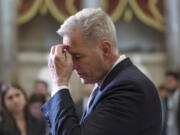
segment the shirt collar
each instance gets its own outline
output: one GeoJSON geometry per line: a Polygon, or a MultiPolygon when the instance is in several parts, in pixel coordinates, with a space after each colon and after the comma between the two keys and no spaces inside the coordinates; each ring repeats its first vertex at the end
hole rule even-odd
{"type": "Polygon", "coordinates": [[[84,112],[87,107],[89,98],[89,97],[85,96],[83,99],[83,110],[84,112]]]}
{"type": "Polygon", "coordinates": [[[112,67],[104,77],[98,82],[97,83],[99,88],[101,88],[102,85],[104,81],[107,76],[112,70],[115,66],[126,58],[126,55],[120,55],[119,57],[114,63],[112,67]]]}

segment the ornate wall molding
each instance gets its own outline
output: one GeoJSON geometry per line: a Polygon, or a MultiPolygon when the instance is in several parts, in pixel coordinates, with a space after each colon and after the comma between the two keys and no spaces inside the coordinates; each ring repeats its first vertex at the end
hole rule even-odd
{"type": "Polygon", "coordinates": [[[135,14],[139,19],[147,25],[155,28],[158,30],[163,31],[164,29],[164,25],[162,21],[161,22],[162,18],[160,19],[159,20],[159,15],[158,8],[155,6],[157,1],[155,2],[155,0],[151,1],[153,0],[129,0],[129,3],[135,14]],[[155,9],[157,11],[151,11],[155,9]]]}
{"type": "Polygon", "coordinates": [[[37,14],[38,13],[43,1],[44,0],[19,0],[18,3],[18,18],[17,20],[18,24],[23,24],[28,22],[34,18],[37,14]]]}
{"type": "MultiPolygon", "coordinates": [[[[102,0],[102,7],[107,14],[109,14],[113,21],[115,22],[119,19],[124,16],[125,22],[126,20],[131,21],[133,14],[137,16],[138,19],[147,25],[156,29],[160,31],[164,31],[164,25],[163,4],[163,0],[102,0]]],[[[47,13],[49,11],[50,13],[58,22],[63,23],[66,18],[74,14],[80,10],[81,5],[81,0],[25,0],[19,0],[18,7],[18,11],[19,15],[18,20],[18,24],[23,24],[31,20],[37,14],[40,12],[42,16],[43,15],[47,13]]]]}

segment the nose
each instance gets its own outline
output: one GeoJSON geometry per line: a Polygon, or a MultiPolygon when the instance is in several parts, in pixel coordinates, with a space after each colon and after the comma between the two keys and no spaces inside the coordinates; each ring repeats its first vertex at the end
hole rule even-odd
{"type": "Polygon", "coordinates": [[[18,103],[19,102],[19,98],[18,97],[14,97],[13,100],[14,103],[18,103]]]}
{"type": "Polygon", "coordinates": [[[79,66],[77,64],[73,64],[73,70],[77,70],[79,66]]]}
{"type": "Polygon", "coordinates": [[[73,60],[73,69],[75,70],[79,69],[79,65],[77,61],[75,60],[73,60]]]}

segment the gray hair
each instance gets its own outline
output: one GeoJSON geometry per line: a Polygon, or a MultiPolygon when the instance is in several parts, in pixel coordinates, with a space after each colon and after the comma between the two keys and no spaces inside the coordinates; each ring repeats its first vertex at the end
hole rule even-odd
{"type": "Polygon", "coordinates": [[[95,9],[91,8],[87,8],[78,12],[74,15],[68,18],[60,28],[57,32],[58,34],[62,36],[66,34],[70,34],[80,28],[81,28],[84,37],[86,41],[95,42],[97,43],[103,40],[107,40],[111,43],[113,47],[113,51],[117,51],[117,43],[116,32],[115,27],[110,17],[100,8],[95,9]]]}

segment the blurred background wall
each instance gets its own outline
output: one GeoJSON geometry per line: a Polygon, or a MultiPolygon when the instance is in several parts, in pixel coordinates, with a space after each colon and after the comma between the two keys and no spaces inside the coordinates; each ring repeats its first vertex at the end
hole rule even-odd
{"type": "MultiPolygon", "coordinates": [[[[49,84],[51,90],[51,85],[47,66],[47,62],[49,51],[51,46],[62,42],[62,38],[57,35],[56,31],[68,16],[72,15],[82,8],[93,7],[101,7],[110,15],[115,24],[117,30],[118,44],[120,54],[125,54],[131,58],[134,62],[157,86],[162,83],[165,71],[169,69],[176,70],[180,70],[180,13],[180,0],[0,0],[0,77],[0,81],[6,81],[11,80],[20,83],[27,91],[29,94],[33,89],[33,83],[38,78],[47,81],[49,84]]],[[[79,79],[73,73],[70,84],[71,90],[74,100],[78,100],[81,96],[81,84],[79,79]]]]}

